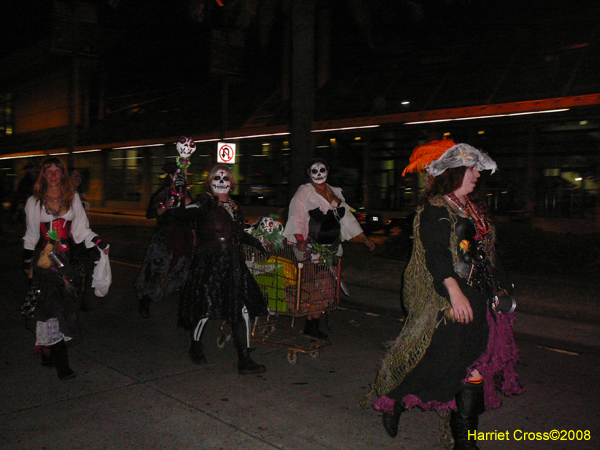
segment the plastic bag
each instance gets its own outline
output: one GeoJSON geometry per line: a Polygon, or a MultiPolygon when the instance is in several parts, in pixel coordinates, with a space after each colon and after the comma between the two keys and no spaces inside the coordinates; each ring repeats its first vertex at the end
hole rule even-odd
{"type": "MultiPolygon", "coordinates": [[[[112,282],[112,276],[109,258],[105,252],[99,249],[100,253],[100,259],[95,262],[95,266],[92,278],[92,288],[94,288],[94,294],[98,297],[103,297],[107,295],[110,286],[112,282]]],[[[107,246],[107,251],[110,246],[107,246]]]]}

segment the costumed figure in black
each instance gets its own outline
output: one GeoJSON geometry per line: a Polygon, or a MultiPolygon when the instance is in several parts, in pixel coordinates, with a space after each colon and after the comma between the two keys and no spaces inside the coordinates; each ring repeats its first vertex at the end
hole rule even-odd
{"type": "Polygon", "coordinates": [[[237,183],[232,172],[226,165],[216,165],[209,173],[206,183],[206,192],[187,207],[183,205],[175,210],[175,216],[182,220],[195,221],[197,244],[195,253],[187,280],[182,290],[179,312],[179,325],[191,331],[191,344],[189,355],[194,363],[200,364],[206,363],[201,338],[204,327],[208,319],[219,319],[228,321],[231,325],[233,337],[238,355],[238,371],[240,375],[265,373],[266,369],[264,365],[257,364],[250,358],[250,321],[256,317],[267,314],[267,303],[259,286],[246,265],[242,244],[253,246],[261,251],[265,251],[260,241],[244,231],[245,222],[241,209],[230,197],[237,183]]]}
{"type": "Polygon", "coordinates": [[[176,164],[170,163],[162,167],[164,186],[154,193],[149,203],[146,213],[146,219],[156,219],[156,226],[147,248],[140,272],[135,283],[138,296],[140,314],[145,318],[149,317],[151,303],[160,301],[183,286],[187,276],[193,255],[194,241],[193,227],[190,221],[178,219],[173,213],[180,202],[187,204],[191,203],[191,198],[186,191],[179,192],[175,185],[175,176],[178,169],[176,164]]]}
{"type": "Polygon", "coordinates": [[[449,421],[451,434],[440,438],[454,444],[454,449],[476,449],[477,417],[486,410],[501,406],[499,391],[506,395],[517,394],[523,391],[515,370],[519,355],[512,334],[514,300],[508,294],[510,290],[498,263],[495,247],[495,232],[484,212],[486,206],[472,194],[482,170],[496,171],[496,163],[487,155],[471,146],[444,139],[415,148],[405,172],[426,169],[430,179],[423,196],[423,204],[417,208],[413,231],[414,244],[412,256],[404,275],[403,299],[408,315],[402,330],[384,358],[372,390],[362,402],[365,407],[371,394],[380,396],[373,406],[383,413],[383,426],[391,438],[397,435],[401,412],[415,407],[438,412],[447,427],[449,421]]]}
{"type": "Polygon", "coordinates": [[[28,199],[25,207],[27,228],[24,238],[24,271],[31,279],[31,286],[21,311],[27,317],[27,327],[36,333],[36,354],[40,356],[42,365],[56,368],[59,379],[69,379],[75,376],[68,363],[68,352],[66,342],[79,343],[83,336],[81,309],[81,301],[83,290],[83,274],[80,263],[72,249],[75,244],[84,242],[87,248],[97,247],[108,254],[108,244],[97,236],[89,227],[88,219],[78,194],[74,192],[64,164],[59,158],[49,157],[42,164],[42,169],[35,184],[32,196],[28,199]]]}
{"type": "MultiPolygon", "coordinates": [[[[329,167],[323,159],[314,159],[307,168],[306,172],[309,179],[306,183],[299,187],[290,203],[288,217],[283,235],[290,243],[295,243],[298,250],[303,253],[307,250],[307,246],[316,249],[320,249],[333,257],[336,262],[342,255],[342,249],[341,242],[359,237],[372,252],[375,248],[374,243],[366,236],[357,220],[352,214],[349,206],[345,201],[340,188],[333,187],[326,183],[329,172],[329,167]]],[[[327,339],[328,335],[319,329],[319,321],[321,313],[307,317],[304,333],[320,339],[327,339]]],[[[350,295],[347,287],[340,279],[340,286],[346,295],[350,295]]]]}

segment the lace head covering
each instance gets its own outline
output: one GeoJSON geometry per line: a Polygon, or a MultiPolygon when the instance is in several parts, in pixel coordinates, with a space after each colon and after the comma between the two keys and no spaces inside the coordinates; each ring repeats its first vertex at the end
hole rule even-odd
{"type": "Polygon", "coordinates": [[[469,167],[475,166],[478,171],[491,170],[493,174],[497,168],[496,163],[485,153],[467,144],[463,143],[456,144],[453,140],[444,138],[445,139],[435,141],[416,147],[411,155],[409,164],[404,170],[402,174],[404,176],[408,172],[422,171],[426,170],[428,174],[434,177],[438,176],[447,169],[465,166],[469,167]]]}

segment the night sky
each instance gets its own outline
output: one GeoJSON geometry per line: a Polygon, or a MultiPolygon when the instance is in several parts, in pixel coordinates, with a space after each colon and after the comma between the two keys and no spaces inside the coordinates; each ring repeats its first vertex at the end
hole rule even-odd
{"type": "MultiPolygon", "coordinates": [[[[198,89],[215,81],[210,72],[210,34],[212,29],[238,25],[241,17],[240,8],[244,5],[274,5],[271,27],[265,28],[264,10],[257,6],[247,23],[243,82],[258,90],[271,90],[281,82],[283,29],[282,0],[243,1],[222,0],[228,7],[220,7],[215,0],[96,0],[100,10],[98,24],[111,39],[111,43],[102,51],[107,70],[111,73],[108,96],[117,97],[134,92],[175,89],[182,86],[191,86],[198,89]]],[[[541,36],[535,31],[538,24],[549,23],[590,8],[599,2],[590,0],[571,1],[513,0],[317,0],[317,16],[329,15],[331,22],[331,69],[333,75],[351,72],[358,67],[367,67],[374,59],[380,62],[405,52],[421,52],[425,54],[443,45],[455,45],[491,36],[506,36],[507,41],[540,42],[544,40],[556,40],[556,46],[574,44],[560,42],[560,36],[541,36]]],[[[25,47],[50,34],[52,4],[51,0],[11,0],[0,12],[0,55],[25,47]]]]}

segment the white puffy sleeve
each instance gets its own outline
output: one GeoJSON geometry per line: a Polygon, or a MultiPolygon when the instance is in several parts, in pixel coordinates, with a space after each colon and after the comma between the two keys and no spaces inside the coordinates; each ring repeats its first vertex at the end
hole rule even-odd
{"type": "Polygon", "coordinates": [[[40,238],[40,230],[41,206],[38,200],[31,196],[27,200],[25,207],[26,219],[26,232],[24,238],[24,248],[27,250],[34,250],[40,238]]]}
{"type": "Polygon", "coordinates": [[[295,234],[300,234],[306,239],[308,234],[309,222],[308,206],[307,204],[311,186],[306,184],[299,187],[290,203],[288,217],[285,228],[282,234],[286,238],[292,243],[296,243],[295,234]]]}
{"type": "Polygon", "coordinates": [[[71,207],[74,213],[74,217],[72,222],[71,231],[74,242],[77,243],[85,242],[86,249],[94,246],[92,239],[98,235],[89,228],[89,223],[88,218],[78,193],[75,193],[71,207]]]}

